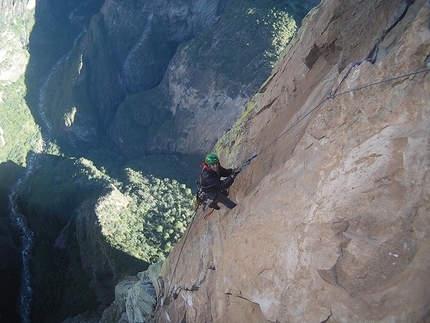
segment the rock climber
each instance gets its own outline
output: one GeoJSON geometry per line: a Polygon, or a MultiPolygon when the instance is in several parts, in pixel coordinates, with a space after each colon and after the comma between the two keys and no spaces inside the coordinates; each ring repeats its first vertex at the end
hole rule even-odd
{"type": "Polygon", "coordinates": [[[235,203],[227,197],[229,193],[228,189],[233,183],[235,178],[240,171],[233,169],[227,169],[221,166],[217,155],[213,153],[209,153],[202,164],[201,174],[199,180],[202,192],[212,201],[209,205],[209,207],[217,210],[221,209],[218,203],[224,204],[228,209],[233,209],[237,204],[235,203]]]}

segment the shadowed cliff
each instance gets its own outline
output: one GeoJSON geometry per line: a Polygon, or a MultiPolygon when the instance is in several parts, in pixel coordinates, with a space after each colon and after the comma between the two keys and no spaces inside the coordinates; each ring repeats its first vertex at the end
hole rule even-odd
{"type": "Polygon", "coordinates": [[[232,126],[243,110],[243,105],[268,76],[282,49],[288,44],[304,16],[318,0],[298,1],[261,1],[201,0],[189,2],[160,0],[152,2],[107,0],[94,3],[84,1],[78,6],[50,3],[36,7],[36,24],[30,39],[30,63],[27,69],[26,81],[30,90],[27,98],[30,108],[44,131],[48,128],[52,138],[66,154],[80,154],[92,159],[102,154],[120,156],[126,159],[137,158],[150,154],[204,154],[228,128],[232,126]],[[49,46],[54,49],[45,54],[49,46]]]}

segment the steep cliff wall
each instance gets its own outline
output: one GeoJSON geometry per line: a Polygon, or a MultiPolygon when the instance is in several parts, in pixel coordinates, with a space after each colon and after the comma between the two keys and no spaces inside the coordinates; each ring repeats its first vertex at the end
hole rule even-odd
{"type": "Polygon", "coordinates": [[[221,160],[237,166],[255,153],[259,155],[242,172],[233,186],[233,197],[240,204],[233,210],[220,209],[205,220],[201,209],[184,237],[169,256],[162,272],[164,287],[160,292],[153,322],[429,322],[430,242],[429,164],[430,88],[429,76],[430,32],[429,28],[430,6],[427,1],[332,1],[325,1],[309,15],[294,44],[285,53],[256,97],[248,113],[219,145],[221,160]]]}
{"type": "Polygon", "coordinates": [[[159,93],[158,101],[147,104],[142,100],[135,100],[135,94],[153,89],[160,83],[171,59],[180,43],[192,38],[210,23],[220,14],[231,1],[209,1],[205,0],[191,2],[158,0],[150,2],[134,1],[123,2],[112,0],[106,0],[99,13],[94,16],[87,30],[83,29],[67,59],[60,63],[58,71],[53,71],[51,80],[47,86],[47,114],[52,123],[53,136],[66,146],[78,147],[84,145],[88,147],[100,147],[104,141],[112,139],[125,155],[136,157],[146,154],[147,131],[157,131],[159,123],[153,121],[164,114],[165,107],[157,102],[164,102],[165,93],[159,93]],[[116,113],[122,105],[123,109],[132,108],[132,112],[116,113]],[[126,117],[130,116],[132,122],[126,117]],[[127,130],[122,133],[123,128],[127,130]]]}
{"type": "Polygon", "coordinates": [[[316,5],[320,1],[287,1],[275,3],[271,1],[235,1],[228,10],[197,38],[180,46],[169,66],[160,88],[163,93],[168,93],[166,106],[171,114],[174,126],[168,131],[159,132],[150,143],[151,150],[161,149],[184,153],[205,153],[210,150],[221,135],[232,126],[243,111],[244,105],[268,76],[281,51],[289,42],[296,32],[302,18],[307,12],[305,6],[316,5]]]}
{"type": "Polygon", "coordinates": [[[46,114],[52,125],[52,134],[62,145],[86,151],[111,143],[127,158],[137,158],[147,154],[198,153],[202,154],[211,149],[217,140],[235,121],[242,111],[245,102],[268,76],[281,50],[289,41],[309,8],[319,0],[297,1],[234,1],[228,0],[170,1],[160,0],[151,2],[133,1],[126,2],[106,0],[98,14],[94,16],[87,30],[83,28],[68,56],[58,63],[46,85],[46,114]]]}

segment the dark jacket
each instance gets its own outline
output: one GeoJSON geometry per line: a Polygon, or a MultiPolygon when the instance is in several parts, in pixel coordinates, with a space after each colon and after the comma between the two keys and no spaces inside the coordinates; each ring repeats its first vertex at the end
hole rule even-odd
{"type": "Polygon", "coordinates": [[[202,191],[209,194],[224,190],[228,188],[233,184],[234,180],[232,176],[234,172],[233,169],[225,169],[220,164],[218,173],[214,171],[205,163],[203,163],[201,172],[199,180],[202,191]],[[221,180],[222,177],[226,177],[225,179],[221,180]]]}

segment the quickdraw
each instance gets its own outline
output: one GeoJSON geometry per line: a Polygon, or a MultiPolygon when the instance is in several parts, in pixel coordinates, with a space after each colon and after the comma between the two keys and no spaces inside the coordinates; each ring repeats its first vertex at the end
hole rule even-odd
{"type": "Polygon", "coordinates": [[[252,160],[258,156],[258,154],[253,154],[251,158],[250,158],[238,168],[237,167],[236,172],[238,172],[242,170],[242,169],[250,164],[252,160]]]}

